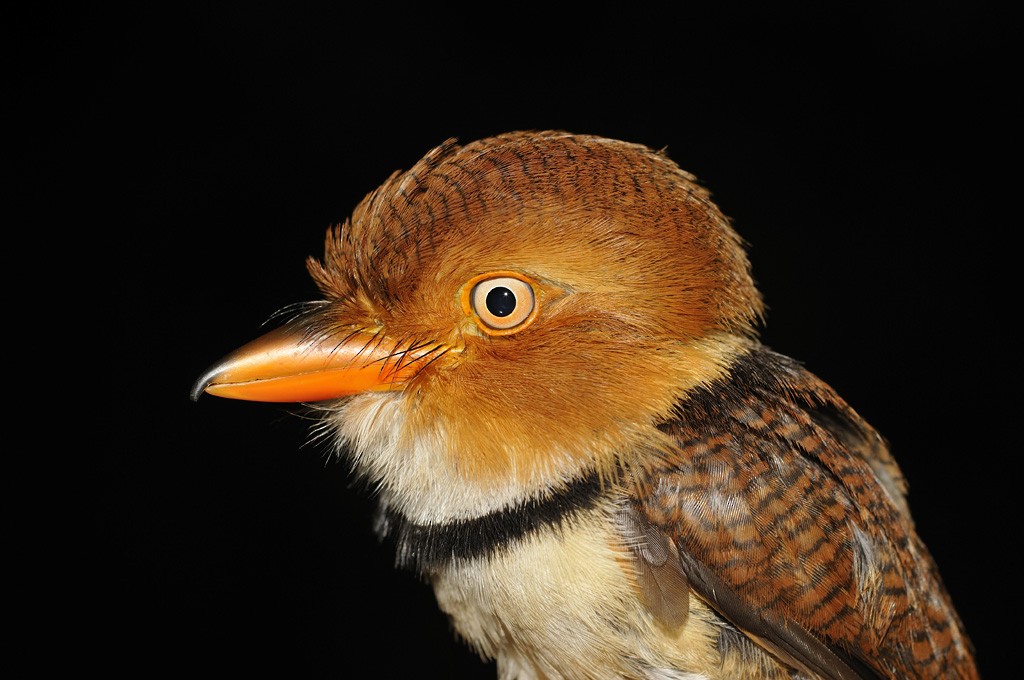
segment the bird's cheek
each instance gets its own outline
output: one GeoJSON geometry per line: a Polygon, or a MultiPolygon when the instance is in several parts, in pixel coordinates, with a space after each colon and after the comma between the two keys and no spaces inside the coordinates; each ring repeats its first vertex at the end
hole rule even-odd
{"type": "Polygon", "coordinates": [[[473,320],[468,317],[461,319],[457,326],[457,332],[460,340],[463,345],[473,342],[486,342],[488,338],[473,320]]]}

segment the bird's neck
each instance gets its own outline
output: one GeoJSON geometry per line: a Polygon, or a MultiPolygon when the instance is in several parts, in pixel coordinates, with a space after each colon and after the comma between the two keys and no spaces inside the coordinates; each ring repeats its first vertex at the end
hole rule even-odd
{"type": "Polygon", "coordinates": [[[339,448],[388,508],[415,525],[432,526],[471,521],[551,496],[558,489],[592,477],[605,481],[614,480],[622,466],[639,453],[671,446],[657,424],[670,415],[675,404],[688,392],[725,374],[729,358],[750,349],[739,339],[726,337],[680,347],[664,354],[673,358],[648,391],[655,393],[641,417],[622,418],[596,429],[586,417],[569,417],[559,426],[544,429],[544,437],[513,413],[508,430],[496,426],[483,435],[463,421],[474,405],[460,402],[457,407],[435,394],[422,398],[411,392],[369,392],[353,396],[326,417],[326,425],[336,433],[339,448]]]}
{"type": "Polygon", "coordinates": [[[515,504],[472,518],[417,524],[399,509],[381,500],[376,528],[382,538],[395,545],[397,565],[426,573],[434,572],[454,562],[488,557],[497,549],[523,540],[545,528],[556,527],[593,507],[608,484],[595,473],[571,482],[542,496],[523,499],[515,504]]]}

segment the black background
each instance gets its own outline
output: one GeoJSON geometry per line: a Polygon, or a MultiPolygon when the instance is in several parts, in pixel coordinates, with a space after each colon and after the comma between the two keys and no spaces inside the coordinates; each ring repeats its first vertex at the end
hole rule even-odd
{"type": "MultiPolygon", "coordinates": [[[[487,17],[441,9],[416,16],[403,7],[301,13],[291,8],[173,6],[41,16],[17,27],[14,82],[27,125],[13,135],[28,143],[21,176],[43,181],[28,222],[45,241],[26,263],[44,269],[60,310],[80,312],[75,324],[98,346],[76,413],[90,416],[86,447],[70,446],[90,499],[63,519],[87,530],[88,544],[73,560],[88,597],[48,607],[38,631],[57,640],[54,620],[74,620],[82,664],[118,675],[208,674],[343,677],[364,663],[384,676],[493,677],[494,671],[453,640],[428,588],[393,566],[369,531],[370,501],[322,446],[307,444],[309,423],[287,407],[187,397],[192,382],[212,361],[260,332],[260,322],[287,303],[317,297],[303,260],[321,252],[325,228],[342,220],[368,191],[450,136],[466,141],[514,129],[554,128],[613,137],[661,148],[701,179],[749,243],[754,272],[770,307],[764,340],[825,378],[889,439],[911,485],[911,506],[991,678],[1009,642],[994,617],[1016,585],[1007,543],[1019,537],[1015,496],[1016,353],[1010,349],[1018,220],[1008,206],[1018,196],[1009,102],[1020,81],[1008,64],[1011,34],[1007,21],[976,4],[946,2],[916,10],[887,7],[840,13],[788,8],[737,14],[591,7],[556,19],[545,6],[513,5],[487,17]],[[73,275],[55,275],[59,255],[73,275]]],[[[52,461],[62,449],[57,428],[41,437],[52,461]]]]}

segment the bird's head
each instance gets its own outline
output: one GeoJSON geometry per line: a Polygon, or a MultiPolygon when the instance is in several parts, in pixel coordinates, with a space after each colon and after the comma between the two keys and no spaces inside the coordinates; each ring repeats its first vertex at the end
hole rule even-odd
{"type": "Polygon", "coordinates": [[[328,231],[324,258],[306,263],[323,297],[289,323],[229,355],[200,378],[193,392],[260,401],[321,402],[325,423],[352,454],[358,468],[383,488],[411,492],[462,483],[499,498],[509,483],[521,489],[571,478],[583,469],[612,470],[623,452],[650,445],[658,424],[687,391],[720,375],[728,360],[751,338],[762,307],[740,239],[703,189],[665,155],[636,144],[559,132],[510,133],[459,147],[453,140],[434,149],[407,172],[394,174],[360,203],[348,222],[328,231]]]}

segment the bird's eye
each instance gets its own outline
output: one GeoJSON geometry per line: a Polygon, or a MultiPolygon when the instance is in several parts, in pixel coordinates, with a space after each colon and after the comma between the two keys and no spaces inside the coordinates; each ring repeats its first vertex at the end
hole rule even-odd
{"type": "Polygon", "coordinates": [[[472,313],[482,330],[490,334],[508,334],[522,329],[536,314],[536,299],[533,287],[529,281],[502,273],[492,273],[469,282],[468,311],[472,313]]]}

